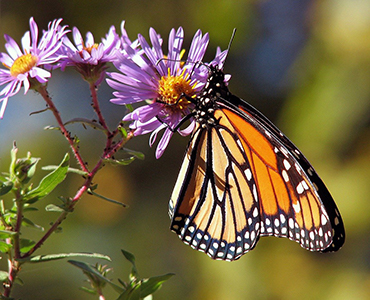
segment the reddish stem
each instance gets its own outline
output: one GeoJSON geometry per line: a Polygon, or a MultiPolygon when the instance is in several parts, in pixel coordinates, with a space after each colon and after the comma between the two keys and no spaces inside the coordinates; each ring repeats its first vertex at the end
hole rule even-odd
{"type": "Polygon", "coordinates": [[[70,134],[65,127],[61,118],[59,112],[52,101],[45,87],[41,86],[38,90],[38,91],[42,96],[46,102],[49,108],[53,113],[56,119],[62,133],[65,137],[70,145],[75,156],[83,171],[88,173],[89,171],[86,166],[78,150],[75,146],[74,141],[70,134]]]}

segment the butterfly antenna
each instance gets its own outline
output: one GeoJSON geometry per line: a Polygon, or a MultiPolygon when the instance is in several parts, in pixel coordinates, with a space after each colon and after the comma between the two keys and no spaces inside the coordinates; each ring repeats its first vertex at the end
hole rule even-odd
{"type": "Polygon", "coordinates": [[[229,51],[231,47],[233,41],[236,33],[236,28],[234,28],[232,34],[227,48],[227,52],[225,60],[226,61],[227,56],[228,58],[229,51]]]}

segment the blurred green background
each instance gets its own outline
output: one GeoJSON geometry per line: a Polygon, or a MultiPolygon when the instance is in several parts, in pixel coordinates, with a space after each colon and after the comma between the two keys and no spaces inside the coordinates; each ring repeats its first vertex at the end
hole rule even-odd
{"type": "MultiPolygon", "coordinates": [[[[33,15],[40,28],[46,28],[48,22],[61,16],[70,27],[77,26],[84,36],[87,30],[93,33],[98,42],[113,24],[118,30],[122,20],[126,20],[126,29],[133,40],[139,32],[148,37],[149,27],[154,27],[166,41],[171,27],[184,26],[187,48],[197,28],[210,33],[210,44],[206,60],[213,58],[217,45],[225,50],[234,27],[238,29],[224,70],[232,75],[230,90],[256,107],[278,125],[304,153],[324,180],[336,201],[345,223],[347,240],[342,250],[333,254],[310,253],[288,239],[262,238],[254,250],[232,263],[215,261],[183,244],[169,229],[168,203],[187,143],[188,138],[174,137],[162,158],[154,160],[154,150],[148,147],[148,136],[134,138],[127,146],[145,153],[146,161],[137,161],[126,167],[104,167],[94,181],[99,184],[99,193],[126,203],[130,206],[125,209],[86,195],[63,225],[63,233],[53,235],[37,254],[86,251],[104,253],[113,258],[111,278],[126,280],[130,266],[119,252],[122,248],[135,254],[140,275],[146,277],[172,272],[176,274],[154,295],[154,299],[370,299],[370,43],[370,1],[326,0],[321,1],[295,0],[238,1],[234,0],[166,1],[146,0],[124,1],[48,1],[44,0],[4,1],[0,3],[0,34],[9,33],[18,43],[28,27],[29,18],[33,15]]],[[[43,131],[44,126],[56,124],[50,112],[29,116],[31,112],[43,109],[45,105],[42,99],[31,91],[26,97],[21,92],[10,100],[0,127],[0,169],[7,170],[13,139],[17,142],[22,157],[30,150],[34,156],[42,158],[40,165],[57,164],[69,149],[61,135],[54,131],[43,131]]],[[[95,299],[79,289],[84,279],[82,272],[63,261],[25,266],[20,275],[25,284],[14,289],[13,297],[25,299],[95,299]]],[[[87,85],[73,72],[56,71],[50,83],[51,94],[65,121],[77,116],[94,118],[87,85]]],[[[102,135],[92,130],[75,125],[68,128],[80,137],[83,156],[92,166],[103,145],[102,135]]],[[[63,187],[39,204],[40,211],[28,216],[46,227],[57,217],[53,214],[44,212],[45,205],[56,200],[57,195],[72,196],[83,181],[72,174],[63,187]]],[[[112,90],[103,83],[98,94],[111,126],[116,126],[125,112],[124,108],[108,103],[112,90]]],[[[42,233],[27,229],[24,234],[36,239],[42,233]]],[[[108,299],[114,299],[116,293],[107,287],[105,293],[108,299]]],[[[4,269],[7,263],[3,260],[0,264],[4,269]]],[[[2,41],[0,51],[5,51],[2,41]]]]}

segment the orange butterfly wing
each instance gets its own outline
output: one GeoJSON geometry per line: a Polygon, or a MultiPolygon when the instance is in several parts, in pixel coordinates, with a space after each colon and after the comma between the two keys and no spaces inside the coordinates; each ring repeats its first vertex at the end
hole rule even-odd
{"type": "Polygon", "coordinates": [[[192,135],[169,205],[169,212],[172,219],[171,228],[186,243],[196,249],[204,252],[214,259],[235,260],[255,246],[260,236],[273,235],[279,237],[286,237],[299,243],[305,249],[324,252],[338,250],[344,242],[344,229],[341,217],[332,197],[312,167],[299,151],[269,120],[247,103],[229,93],[223,82],[223,73],[219,70],[213,70],[196,109],[197,126],[192,135]]]}

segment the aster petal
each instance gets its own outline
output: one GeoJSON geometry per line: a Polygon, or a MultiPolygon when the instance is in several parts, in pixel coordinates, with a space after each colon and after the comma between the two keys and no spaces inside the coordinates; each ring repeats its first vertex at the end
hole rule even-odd
{"type": "MultiPolygon", "coordinates": [[[[78,51],[77,50],[77,49],[67,36],[64,36],[62,39],[62,41],[64,45],[64,47],[66,47],[73,51],[74,52],[78,51]]],[[[63,48],[63,52],[69,51],[67,49],[63,48]]]]}
{"type": "Polygon", "coordinates": [[[17,81],[13,80],[10,82],[1,90],[0,95],[4,95],[5,97],[9,97],[13,95],[17,92],[20,90],[15,88],[17,87],[17,81]],[[16,92],[14,91],[16,90],[16,92]]]}
{"type": "Polygon", "coordinates": [[[163,154],[168,145],[170,140],[173,135],[173,132],[167,128],[163,134],[163,135],[159,143],[158,144],[156,151],[156,159],[159,159],[163,154]]]}
{"type": "Polygon", "coordinates": [[[178,133],[182,136],[186,136],[192,133],[195,127],[195,121],[191,121],[191,122],[188,127],[182,130],[180,129],[178,129],[178,133]]]}
{"type": "Polygon", "coordinates": [[[152,146],[155,142],[158,134],[161,130],[167,127],[167,125],[162,123],[160,123],[160,126],[156,126],[156,127],[153,131],[149,139],[149,144],[151,148],[152,146]]]}
{"type": "Polygon", "coordinates": [[[168,50],[169,50],[168,54],[168,58],[169,58],[167,63],[171,71],[171,75],[174,76],[179,75],[178,72],[180,69],[180,54],[182,47],[184,36],[184,32],[182,27],[179,27],[176,33],[176,35],[174,35],[174,29],[170,31],[168,50]]]}
{"type": "MultiPolygon", "coordinates": [[[[33,45],[35,51],[36,48],[37,50],[38,34],[38,27],[33,17],[31,17],[29,22],[31,33],[32,40],[32,44],[30,44],[27,46],[30,47],[30,45],[33,45]]],[[[22,40],[22,47],[23,45],[24,49],[28,49],[25,47],[28,45],[24,45],[22,40]]]]}
{"type": "Polygon", "coordinates": [[[15,60],[11,59],[9,55],[5,53],[1,53],[0,56],[0,62],[4,65],[10,68],[12,65],[14,61],[15,60]]]}
{"type": "Polygon", "coordinates": [[[33,78],[36,78],[40,83],[44,83],[47,82],[47,78],[51,77],[51,73],[48,71],[44,69],[38,67],[34,67],[30,72],[30,76],[33,78]]]}
{"type": "Polygon", "coordinates": [[[191,44],[188,57],[188,61],[197,63],[198,62],[202,61],[209,43],[209,36],[207,32],[202,38],[202,33],[199,29],[196,34],[195,34],[191,44]]]}
{"type": "Polygon", "coordinates": [[[78,50],[82,50],[83,48],[83,39],[81,34],[79,30],[77,29],[79,28],[74,27],[73,30],[73,39],[76,46],[78,50]]]}
{"type": "Polygon", "coordinates": [[[154,60],[151,61],[153,65],[157,65],[161,70],[164,73],[159,75],[167,75],[167,70],[166,65],[164,60],[162,60],[164,56],[163,54],[162,47],[162,41],[157,33],[154,29],[155,28],[150,28],[149,32],[150,38],[152,45],[153,46],[152,51],[154,55],[154,60]]]}
{"type": "Polygon", "coordinates": [[[94,43],[94,38],[92,33],[91,32],[87,32],[86,35],[85,46],[89,47],[93,46],[95,42],[94,43]]]}
{"type": "Polygon", "coordinates": [[[23,55],[23,54],[18,45],[14,40],[14,39],[9,36],[6,34],[5,33],[4,37],[6,41],[5,47],[10,56],[13,60],[17,59],[19,56],[23,55]]]}
{"type": "Polygon", "coordinates": [[[30,33],[28,30],[23,36],[21,39],[21,43],[23,50],[23,52],[27,52],[28,53],[33,52],[34,54],[34,51],[31,51],[31,40],[30,33]]]}
{"type": "Polygon", "coordinates": [[[30,87],[30,83],[28,79],[28,77],[23,74],[22,74],[19,76],[17,77],[21,77],[19,82],[22,82],[24,87],[24,93],[25,95],[28,91],[30,87]]]}
{"type": "MultiPolygon", "coordinates": [[[[153,66],[158,70],[160,76],[164,76],[167,75],[167,70],[163,59],[163,53],[161,49],[157,49],[156,51],[151,48],[143,36],[139,34],[138,37],[140,44],[145,53],[152,65],[153,66]],[[162,52],[162,56],[158,56],[158,52],[162,52]]],[[[151,28],[151,32],[152,36],[156,34],[155,30],[151,28]]],[[[157,39],[158,43],[156,44],[160,44],[158,36],[157,35],[157,39]]]]}
{"type": "Polygon", "coordinates": [[[7,97],[3,99],[0,99],[0,102],[2,102],[0,112],[0,119],[2,119],[5,111],[5,109],[7,105],[8,100],[9,98],[7,97]]]}

